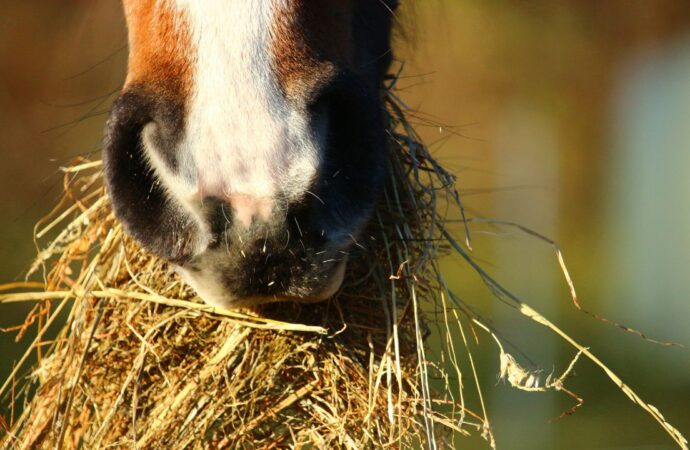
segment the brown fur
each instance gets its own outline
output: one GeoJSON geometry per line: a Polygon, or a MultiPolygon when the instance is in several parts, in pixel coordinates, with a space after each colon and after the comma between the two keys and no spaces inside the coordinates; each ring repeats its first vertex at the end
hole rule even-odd
{"type": "Polygon", "coordinates": [[[163,95],[174,98],[183,103],[191,91],[193,80],[192,62],[193,58],[189,27],[183,14],[177,10],[167,1],[153,0],[124,0],[124,7],[129,29],[129,65],[126,86],[143,85],[154,95],[163,95]]]}
{"type": "Polygon", "coordinates": [[[298,102],[305,102],[326,82],[333,76],[336,67],[349,65],[353,60],[352,13],[352,0],[337,0],[316,2],[308,0],[289,0],[284,8],[277,13],[271,32],[273,39],[272,53],[274,57],[276,74],[281,88],[289,99],[298,102]]]}

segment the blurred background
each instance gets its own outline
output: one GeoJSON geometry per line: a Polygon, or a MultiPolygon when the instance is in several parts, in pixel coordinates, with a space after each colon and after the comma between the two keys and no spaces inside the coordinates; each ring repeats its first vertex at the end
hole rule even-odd
{"type": "MultiPolygon", "coordinates": [[[[518,222],[556,240],[563,250],[584,307],[639,330],[656,339],[681,343],[685,348],[657,346],[578,312],[572,305],[551,246],[511,229],[472,226],[475,256],[498,279],[597,354],[684,434],[690,435],[690,175],[690,2],[684,0],[430,0],[407,5],[399,18],[404,30],[397,39],[397,58],[405,63],[400,95],[415,113],[412,119],[438,159],[455,173],[470,215],[518,222]]],[[[80,154],[97,154],[108,107],[125,76],[126,32],[118,0],[2,0],[0,32],[0,281],[19,280],[34,254],[32,225],[52,207],[61,192],[58,168],[80,154]]],[[[499,363],[495,348],[485,335],[474,350],[499,449],[657,449],[674,448],[654,420],[635,406],[592,363],[581,361],[569,386],[586,401],[575,415],[557,420],[574,402],[566,395],[516,392],[497,379],[499,363]]],[[[520,317],[514,310],[492,299],[478,278],[459,261],[451,258],[443,264],[453,289],[492,322],[507,341],[548,374],[564,370],[575,352],[546,330],[520,317]]],[[[0,379],[4,379],[22,348],[14,343],[15,333],[0,334],[0,379]]],[[[0,306],[0,328],[21,323],[30,305],[0,306]]],[[[459,441],[461,448],[487,448],[479,437],[459,441]]]]}

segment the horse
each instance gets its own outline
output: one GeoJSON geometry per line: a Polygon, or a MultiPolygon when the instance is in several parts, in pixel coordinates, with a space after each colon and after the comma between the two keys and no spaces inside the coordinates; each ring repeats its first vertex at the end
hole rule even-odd
{"type": "Polygon", "coordinates": [[[170,262],[205,302],[220,308],[236,308],[280,301],[321,302],[340,290],[351,249],[371,217],[384,186],[389,144],[382,88],[392,60],[391,36],[398,0],[123,0],[129,47],[127,75],[121,92],[114,102],[106,126],[103,149],[104,181],[114,213],[128,234],[151,253],[170,262]]]}

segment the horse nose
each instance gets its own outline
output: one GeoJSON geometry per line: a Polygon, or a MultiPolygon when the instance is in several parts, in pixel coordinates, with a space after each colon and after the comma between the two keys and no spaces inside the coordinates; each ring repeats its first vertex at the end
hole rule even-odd
{"type": "Polygon", "coordinates": [[[237,222],[246,228],[250,227],[255,218],[260,220],[267,221],[270,219],[274,205],[273,199],[269,197],[258,196],[242,193],[225,194],[225,200],[233,210],[234,218],[237,222]]]}

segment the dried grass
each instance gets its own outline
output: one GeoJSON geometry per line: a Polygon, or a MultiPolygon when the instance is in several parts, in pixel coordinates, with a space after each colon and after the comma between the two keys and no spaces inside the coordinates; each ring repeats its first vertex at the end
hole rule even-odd
{"type": "MultiPolygon", "coordinates": [[[[683,449],[688,444],[654,407],[644,402],[595,356],[497,283],[469,255],[469,235],[464,247],[447,230],[443,211],[449,206],[463,209],[451,175],[435,162],[405,119],[404,106],[392,93],[393,79],[387,97],[391,118],[392,156],[384,199],[352,258],[344,288],[330,301],[317,305],[274,304],[253,310],[223,311],[204,305],[165,263],[148,254],[122,232],[109,207],[102,185],[99,161],[81,161],[65,170],[65,198],[35,230],[39,255],[30,272],[42,274],[43,282],[0,286],[0,303],[37,302],[26,323],[17,329],[20,336],[35,325],[38,334],[0,390],[0,400],[10,411],[0,423],[0,449],[184,448],[370,448],[453,447],[456,437],[478,431],[493,448],[495,444],[467,333],[475,324],[495,338],[501,355],[501,376],[516,388],[534,391],[558,390],[578,398],[564,387],[565,379],[581,355],[592,359],[634,401],[651,414],[683,449]],[[561,377],[540,381],[539,375],[523,368],[488,327],[449,290],[439,268],[439,255],[451,249],[466,259],[496,295],[513,304],[524,315],[556,332],[578,350],[576,356],[561,377]],[[427,360],[430,310],[443,311],[437,324],[441,337],[440,361],[427,360]],[[475,413],[466,400],[463,384],[473,385],[478,400],[475,413]],[[34,355],[39,358],[29,375],[20,382],[16,379],[34,355]],[[63,323],[54,339],[46,341],[50,328],[63,323]],[[23,413],[15,418],[15,411],[23,400],[23,413]]],[[[559,252],[559,259],[576,301],[572,285],[559,252]]]]}

